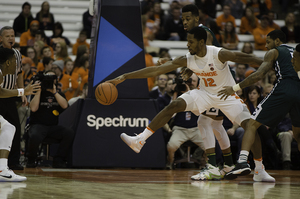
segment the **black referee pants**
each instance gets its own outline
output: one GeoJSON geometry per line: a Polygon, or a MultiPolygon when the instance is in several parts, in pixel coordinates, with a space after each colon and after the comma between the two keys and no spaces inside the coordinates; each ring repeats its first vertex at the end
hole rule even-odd
{"type": "Polygon", "coordinates": [[[8,159],[8,166],[10,166],[19,165],[20,153],[21,129],[20,124],[18,113],[16,105],[16,101],[21,99],[19,98],[21,97],[14,97],[10,98],[0,98],[0,115],[1,115],[10,123],[16,127],[16,130],[12,144],[11,150],[8,159]]]}

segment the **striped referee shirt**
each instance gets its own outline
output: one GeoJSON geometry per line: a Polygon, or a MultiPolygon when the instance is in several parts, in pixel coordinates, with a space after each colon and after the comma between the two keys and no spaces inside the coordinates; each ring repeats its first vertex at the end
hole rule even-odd
{"type": "Polygon", "coordinates": [[[4,76],[3,80],[3,84],[1,86],[2,88],[9,89],[15,89],[16,87],[17,82],[17,78],[18,74],[22,73],[22,57],[21,53],[17,50],[13,48],[11,49],[14,50],[14,53],[16,57],[16,70],[15,74],[9,74],[5,76],[4,76]]]}

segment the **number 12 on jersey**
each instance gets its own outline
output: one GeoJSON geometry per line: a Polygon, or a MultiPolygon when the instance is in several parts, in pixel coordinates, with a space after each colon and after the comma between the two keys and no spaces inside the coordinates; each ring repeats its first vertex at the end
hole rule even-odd
{"type": "Polygon", "coordinates": [[[213,78],[202,78],[206,87],[215,87],[216,86],[215,82],[213,78]]]}

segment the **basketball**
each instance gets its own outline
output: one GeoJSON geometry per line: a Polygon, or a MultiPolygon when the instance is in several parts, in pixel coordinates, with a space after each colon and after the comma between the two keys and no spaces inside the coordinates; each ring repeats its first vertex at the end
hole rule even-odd
{"type": "Polygon", "coordinates": [[[95,96],[97,100],[100,104],[107,105],[109,105],[115,102],[118,96],[118,92],[116,87],[113,84],[109,83],[100,83],[96,88],[95,92],[95,96]]]}

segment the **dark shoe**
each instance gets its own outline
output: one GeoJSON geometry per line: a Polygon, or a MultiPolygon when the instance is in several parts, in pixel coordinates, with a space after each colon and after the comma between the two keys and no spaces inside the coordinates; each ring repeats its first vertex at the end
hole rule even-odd
{"type": "Polygon", "coordinates": [[[251,169],[248,163],[247,165],[247,162],[244,162],[242,163],[237,163],[233,169],[224,176],[226,180],[232,180],[238,177],[239,176],[247,175],[251,173],[251,169]]]}
{"type": "Polygon", "coordinates": [[[15,164],[17,165],[12,165],[8,167],[12,170],[24,170],[24,167],[19,164],[15,164]]]}
{"type": "Polygon", "coordinates": [[[283,170],[291,170],[291,162],[289,161],[284,161],[283,164],[283,170]]]}

